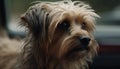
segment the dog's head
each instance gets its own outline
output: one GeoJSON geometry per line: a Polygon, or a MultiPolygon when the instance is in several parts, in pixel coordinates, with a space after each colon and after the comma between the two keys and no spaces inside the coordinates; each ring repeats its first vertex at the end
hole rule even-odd
{"type": "MultiPolygon", "coordinates": [[[[84,2],[77,1],[71,2],[73,1],[65,0],[67,1],[51,2],[39,2],[31,7],[30,7],[26,13],[22,15],[21,19],[24,21],[24,25],[28,28],[29,34],[31,34],[31,35],[33,42],[34,48],[36,48],[42,51],[36,51],[39,52],[43,52],[45,56],[47,56],[58,59],[70,60],[74,60],[86,58],[87,59],[92,57],[96,52],[97,48],[97,44],[93,36],[93,32],[95,27],[95,18],[99,16],[92,10],[90,6],[83,3],[84,2]]],[[[29,39],[29,36],[28,37],[29,39]]]]}

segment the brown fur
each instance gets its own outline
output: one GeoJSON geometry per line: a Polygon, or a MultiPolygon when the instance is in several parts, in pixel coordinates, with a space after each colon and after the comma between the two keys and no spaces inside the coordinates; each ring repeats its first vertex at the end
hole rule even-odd
{"type": "Polygon", "coordinates": [[[0,34],[1,32],[0,37],[0,69],[14,69],[14,68],[16,64],[17,57],[18,57],[20,53],[20,49],[19,51],[20,47],[19,49],[21,42],[21,41],[14,39],[10,39],[7,34],[5,30],[5,28],[4,30],[1,26],[0,28],[0,34]]]}
{"type": "Polygon", "coordinates": [[[25,69],[84,69],[88,68],[87,62],[91,62],[93,57],[94,57],[97,52],[98,45],[94,38],[93,33],[95,26],[95,18],[100,16],[95,13],[94,12],[89,5],[82,3],[84,2],[75,1],[73,2],[69,0],[65,0],[67,1],[51,2],[38,2],[34,5],[29,8],[26,13],[24,13],[21,17],[23,26],[25,26],[28,32],[28,34],[25,41],[23,45],[22,53],[18,62],[17,61],[18,67],[16,68],[25,69]],[[80,46],[81,46],[81,44],[77,38],[81,36],[88,36],[92,39],[91,40],[89,44],[89,48],[90,49],[77,52],[71,52],[75,47],[80,46]],[[68,22],[70,26],[68,30],[66,30],[59,28],[59,24],[60,25],[66,21],[68,22]],[[83,29],[81,28],[83,23],[85,23],[85,28],[83,29]]]}

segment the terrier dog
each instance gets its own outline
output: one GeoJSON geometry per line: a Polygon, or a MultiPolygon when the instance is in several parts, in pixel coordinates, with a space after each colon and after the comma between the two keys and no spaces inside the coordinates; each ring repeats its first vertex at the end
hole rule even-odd
{"type": "Polygon", "coordinates": [[[90,6],[80,1],[76,1],[66,0],[65,1],[51,2],[36,2],[35,5],[32,6],[21,16],[22,24],[27,29],[28,33],[26,37],[26,39],[24,43],[22,53],[20,58],[20,62],[18,64],[20,68],[21,69],[84,69],[88,68],[88,66],[87,62],[91,62],[96,53],[97,53],[98,45],[95,39],[94,38],[93,34],[95,27],[95,19],[99,17],[90,6]]]}

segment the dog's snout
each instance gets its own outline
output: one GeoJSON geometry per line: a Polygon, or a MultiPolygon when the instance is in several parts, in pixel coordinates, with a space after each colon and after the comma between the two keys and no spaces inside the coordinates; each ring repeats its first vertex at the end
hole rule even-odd
{"type": "Polygon", "coordinates": [[[89,39],[91,38],[87,36],[83,36],[79,38],[82,45],[88,46],[91,39],[89,39]]]}

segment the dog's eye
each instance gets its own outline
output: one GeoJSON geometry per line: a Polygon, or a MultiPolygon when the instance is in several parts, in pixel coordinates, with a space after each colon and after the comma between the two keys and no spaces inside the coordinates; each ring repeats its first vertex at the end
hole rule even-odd
{"type": "Polygon", "coordinates": [[[68,30],[70,26],[69,21],[66,20],[64,21],[58,25],[59,28],[66,31],[68,30]]]}
{"type": "Polygon", "coordinates": [[[82,29],[86,29],[86,23],[84,21],[81,25],[81,27],[82,29]]]}

